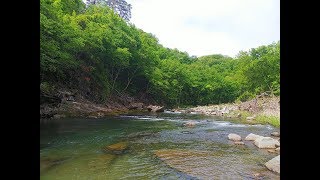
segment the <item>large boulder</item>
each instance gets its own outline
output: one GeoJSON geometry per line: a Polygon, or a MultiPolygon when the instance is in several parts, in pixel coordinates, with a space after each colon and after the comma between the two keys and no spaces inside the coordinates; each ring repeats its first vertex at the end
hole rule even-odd
{"type": "Polygon", "coordinates": [[[280,155],[277,156],[265,163],[265,166],[270,170],[275,172],[280,173],[280,155]]]}
{"type": "Polygon", "coordinates": [[[156,106],[150,105],[147,107],[148,111],[155,112],[164,112],[164,106],[156,106]]]}
{"type": "Polygon", "coordinates": [[[279,141],[274,139],[270,137],[261,137],[257,138],[254,142],[254,144],[259,148],[277,148],[275,147],[280,146],[280,142],[279,141]]]}
{"type": "Polygon", "coordinates": [[[247,141],[255,141],[257,138],[264,137],[262,136],[251,133],[244,139],[247,141]]]}
{"type": "Polygon", "coordinates": [[[228,135],[228,139],[234,141],[241,141],[241,137],[239,135],[232,133],[228,135]]]}

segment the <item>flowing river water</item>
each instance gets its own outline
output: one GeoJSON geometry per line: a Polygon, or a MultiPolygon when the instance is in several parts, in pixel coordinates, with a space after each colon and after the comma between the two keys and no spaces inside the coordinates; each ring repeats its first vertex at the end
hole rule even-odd
{"type": "Polygon", "coordinates": [[[263,164],[277,155],[255,147],[252,141],[243,141],[246,145],[236,145],[226,137],[231,133],[239,134],[243,139],[250,133],[266,136],[271,136],[269,133],[280,130],[269,125],[251,125],[235,123],[229,119],[188,114],[159,113],[161,114],[134,114],[94,119],[82,118],[71,118],[44,120],[40,120],[40,179],[44,180],[57,179],[61,180],[80,179],[195,179],[280,179],[280,175],[268,170],[263,164]],[[102,148],[121,142],[125,142],[128,148],[121,153],[106,152],[102,148]],[[187,122],[195,122],[195,127],[187,127],[183,125],[187,122]]]}

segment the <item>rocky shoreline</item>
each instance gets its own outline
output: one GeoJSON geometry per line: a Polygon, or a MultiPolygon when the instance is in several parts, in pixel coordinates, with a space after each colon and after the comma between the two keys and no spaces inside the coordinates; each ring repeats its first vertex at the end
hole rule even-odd
{"type": "Polygon", "coordinates": [[[46,100],[47,103],[42,103],[40,106],[40,118],[52,118],[75,117],[79,117],[98,118],[102,117],[122,114],[134,111],[137,112],[152,112],[156,113],[160,112],[175,113],[181,113],[198,114],[210,116],[219,116],[227,118],[241,120],[241,123],[255,124],[260,123],[264,124],[268,123],[275,126],[280,126],[280,97],[272,97],[264,95],[261,95],[249,101],[243,102],[214,105],[201,106],[186,108],[165,109],[165,107],[153,104],[147,101],[143,102],[142,98],[139,99],[127,96],[118,97],[114,97],[105,104],[97,104],[80,97],[80,98],[69,92],[63,92],[62,95],[46,100]],[[272,117],[272,122],[267,118],[272,117]]]}
{"type": "Polygon", "coordinates": [[[258,97],[246,102],[231,103],[225,104],[216,105],[200,106],[188,108],[179,108],[168,110],[168,112],[175,113],[181,113],[200,114],[210,116],[219,116],[227,118],[233,118],[240,119],[242,123],[254,124],[259,123],[269,123],[263,120],[270,117],[274,118],[277,124],[272,124],[270,125],[280,126],[280,97],[258,96],[258,97]]]}
{"type": "Polygon", "coordinates": [[[127,95],[117,96],[110,97],[106,103],[102,104],[98,104],[76,95],[70,92],[66,91],[62,91],[57,95],[52,96],[46,95],[41,96],[42,103],[40,105],[40,119],[45,118],[47,119],[52,118],[75,117],[99,118],[101,117],[115,115],[132,111],[147,112],[164,112],[164,106],[153,105],[153,104],[145,100],[145,98],[138,99],[131,97],[127,95]],[[144,101],[140,99],[144,99],[144,101]]]}

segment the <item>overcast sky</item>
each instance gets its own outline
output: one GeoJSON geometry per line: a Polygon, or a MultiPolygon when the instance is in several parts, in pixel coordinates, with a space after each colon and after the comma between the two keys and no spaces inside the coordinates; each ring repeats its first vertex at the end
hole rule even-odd
{"type": "Polygon", "coordinates": [[[166,47],[179,49],[181,51],[186,51],[190,55],[194,55],[199,56],[213,54],[221,54],[233,57],[241,50],[248,50],[262,45],[266,45],[276,41],[280,40],[280,0],[125,0],[132,5],[132,15],[131,22],[135,24],[138,28],[142,29],[146,32],[154,34],[158,38],[160,43],[166,47]]]}

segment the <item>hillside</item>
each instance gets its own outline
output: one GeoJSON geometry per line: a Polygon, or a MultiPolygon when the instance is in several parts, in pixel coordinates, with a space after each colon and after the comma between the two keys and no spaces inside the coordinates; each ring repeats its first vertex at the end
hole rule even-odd
{"type": "Polygon", "coordinates": [[[48,0],[41,0],[40,7],[40,84],[41,96],[40,117],[51,117],[56,108],[60,108],[65,95],[70,93],[71,99],[65,102],[75,102],[100,105],[106,112],[118,109],[128,108],[132,102],[139,103],[163,105],[169,108],[181,106],[190,106],[227,103],[231,103],[237,100],[246,101],[267,90],[278,97],[280,93],[280,41],[241,52],[234,58],[219,54],[200,57],[191,56],[187,53],[174,49],[167,48],[161,45],[156,37],[150,33],[145,32],[129,22],[123,19],[107,6],[99,5],[85,6],[81,0],[70,1],[48,0]]]}

